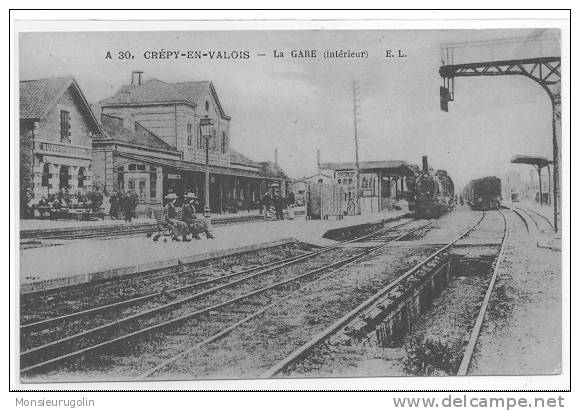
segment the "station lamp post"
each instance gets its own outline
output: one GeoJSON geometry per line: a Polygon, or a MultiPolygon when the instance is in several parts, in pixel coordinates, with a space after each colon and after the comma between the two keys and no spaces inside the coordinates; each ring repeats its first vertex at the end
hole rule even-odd
{"type": "Polygon", "coordinates": [[[205,201],[204,210],[204,218],[208,226],[208,228],[211,227],[211,211],[209,199],[210,182],[209,159],[209,144],[212,137],[214,126],[212,119],[208,118],[207,115],[204,118],[200,119],[200,124],[201,134],[204,139],[205,145],[205,188],[204,197],[205,201]]]}

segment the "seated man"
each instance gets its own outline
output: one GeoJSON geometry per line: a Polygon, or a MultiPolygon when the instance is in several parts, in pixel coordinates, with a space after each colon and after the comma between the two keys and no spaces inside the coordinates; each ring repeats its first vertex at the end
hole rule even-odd
{"type": "Polygon", "coordinates": [[[204,232],[207,239],[214,238],[212,234],[209,230],[207,223],[203,220],[197,218],[195,214],[196,213],[197,197],[195,193],[188,192],[184,197],[186,201],[182,209],[182,220],[188,225],[193,238],[200,240],[199,234],[204,232]]]}

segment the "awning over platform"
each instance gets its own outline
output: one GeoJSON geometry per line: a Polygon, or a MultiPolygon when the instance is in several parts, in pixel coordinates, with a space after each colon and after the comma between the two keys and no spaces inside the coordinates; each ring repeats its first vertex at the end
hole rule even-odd
{"type": "MultiPolygon", "coordinates": [[[[120,157],[135,161],[139,161],[150,164],[169,168],[181,171],[199,172],[204,174],[206,165],[178,160],[162,159],[124,153],[119,152],[117,155],[120,157]]],[[[283,178],[271,177],[262,175],[262,174],[248,170],[238,169],[220,166],[210,165],[210,173],[230,176],[251,178],[263,180],[270,180],[275,181],[286,180],[283,178]]]]}
{"type": "MultiPolygon", "coordinates": [[[[384,161],[367,161],[359,163],[359,171],[362,173],[382,172],[383,174],[406,175],[413,175],[415,172],[413,166],[404,161],[398,160],[386,160],[384,161]]],[[[352,170],[356,168],[356,162],[345,162],[343,163],[320,163],[320,169],[337,171],[352,170]]]]}
{"type": "Polygon", "coordinates": [[[526,164],[536,166],[540,168],[546,167],[553,162],[544,157],[538,156],[516,155],[512,157],[510,162],[518,164],[526,164]]]}

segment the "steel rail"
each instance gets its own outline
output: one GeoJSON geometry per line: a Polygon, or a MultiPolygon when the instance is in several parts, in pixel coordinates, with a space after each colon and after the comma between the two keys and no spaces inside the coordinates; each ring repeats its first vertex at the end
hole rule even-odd
{"type": "Polygon", "coordinates": [[[528,222],[524,215],[514,207],[509,207],[508,209],[515,213],[523,222],[525,226],[528,233],[529,234],[530,234],[530,230],[528,222]]]}
{"type": "MultiPolygon", "coordinates": [[[[141,329],[91,346],[22,368],[20,372],[25,372],[77,356],[99,348],[159,329],[172,324],[195,317],[210,311],[280,286],[337,266],[343,265],[370,252],[366,250],[361,253],[307,272],[248,293],[213,306],[198,310],[194,312],[141,329]]],[[[154,308],[84,331],[80,333],[33,348],[20,354],[21,362],[32,359],[45,351],[51,352],[50,350],[107,331],[128,323],[134,320],[146,318],[151,315],[166,311],[219,290],[246,280],[259,274],[259,273],[219,286],[201,292],[172,302],[159,307],[154,308]]],[[[428,223],[402,235],[403,237],[432,224],[428,223]]],[[[404,225],[404,223],[396,227],[404,225]]]]}
{"type": "Polygon", "coordinates": [[[481,329],[489,302],[499,271],[509,232],[509,225],[506,216],[499,210],[497,210],[502,216],[504,220],[504,233],[500,250],[497,259],[496,258],[493,274],[488,286],[484,299],[479,311],[475,324],[473,328],[461,362],[457,374],[459,376],[465,376],[467,374],[481,329]]]}
{"type": "Polygon", "coordinates": [[[526,210],[535,214],[547,222],[551,230],[552,229],[553,231],[553,225],[549,218],[534,210],[527,208],[526,209],[526,210]]]}
{"type": "Polygon", "coordinates": [[[527,209],[522,209],[524,208],[517,207],[518,211],[519,210],[529,217],[530,219],[534,224],[538,232],[542,232],[541,231],[540,227],[536,219],[529,213],[527,209]]]}
{"type": "MultiPolygon", "coordinates": [[[[383,228],[375,232],[358,237],[354,239],[344,241],[301,255],[291,257],[238,272],[219,277],[185,285],[164,291],[165,293],[185,291],[194,288],[213,283],[259,270],[269,270],[257,273],[255,275],[261,275],[269,272],[307,259],[337,248],[345,244],[374,236],[381,233],[390,231],[410,223],[412,219],[393,226],[383,228]]],[[[58,322],[70,320],[89,315],[117,309],[140,302],[148,301],[160,295],[161,291],[125,300],[67,314],[21,325],[20,332],[30,332],[32,330],[45,328],[58,322]]],[[[171,275],[175,275],[182,276],[198,270],[190,270],[182,273],[174,273],[163,275],[160,278],[171,275]]],[[[248,276],[247,279],[253,278],[253,276],[248,276]]]]}
{"type": "Polygon", "coordinates": [[[386,247],[393,242],[399,241],[411,234],[415,232],[431,225],[431,222],[427,224],[388,240],[384,243],[357,255],[355,259],[324,275],[308,283],[279,299],[278,299],[264,307],[209,337],[189,348],[176,354],[158,365],[139,375],[135,380],[142,380],[154,374],[170,364],[174,362],[193,351],[194,351],[223,337],[243,324],[262,314],[266,311],[294,296],[303,291],[307,288],[327,278],[348,266],[357,262],[362,258],[370,255],[386,247]]]}
{"type": "Polygon", "coordinates": [[[426,258],[407,271],[359,305],[321,332],[315,335],[307,342],[261,374],[259,378],[271,378],[278,374],[288,367],[301,359],[321,343],[349,323],[363,311],[381,299],[399,283],[410,276],[437,256],[453,246],[456,242],[465,237],[475,229],[481,222],[486,214],[484,210],[479,220],[472,225],[465,231],[437,251],[426,258]]]}

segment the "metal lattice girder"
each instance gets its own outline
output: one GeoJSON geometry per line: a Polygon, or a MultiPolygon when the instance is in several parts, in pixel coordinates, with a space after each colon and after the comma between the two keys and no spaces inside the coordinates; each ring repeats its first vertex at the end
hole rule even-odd
{"type": "Polygon", "coordinates": [[[547,91],[555,105],[560,105],[561,57],[542,57],[536,58],[471,63],[447,65],[441,66],[439,72],[442,78],[447,79],[458,77],[489,76],[508,75],[523,75],[533,80],[542,86],[547,91]]]}

